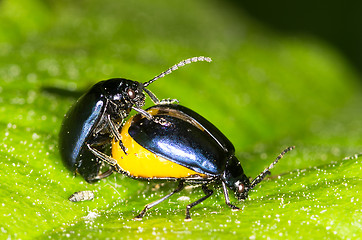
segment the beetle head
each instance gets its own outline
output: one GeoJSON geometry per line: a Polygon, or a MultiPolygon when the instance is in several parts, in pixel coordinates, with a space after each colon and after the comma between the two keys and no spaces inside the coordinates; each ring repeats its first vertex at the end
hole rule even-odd
{"type": "Polygon", "coordinates": [[[233,191],[234,191],[235,197],[239,200],[246,199],[248,195],[248,193],[250,189],[250,183],[249,178],[245,175],[241,165],[238,159],[234,156],[233,156],[228,160],[223,176],[223,180],[229,188],[233,191]]]}
{"type": "Polygon", "coordinates": [[[223,180],[230,189],[234,191],[235,195],[239,200],[246,199],[248,196],[248,192],[252,189],[258,184],[268,175],[270,175],[270,169],[273,168],[276,163],[288,152],[295,148],[293,146],[287,148],[280,154],[278,156],[270,165],[254,179],[250,182],[248,178],[244,173],[240,163],[235,156],[231,157],[228,161],[223,175],[223,180]]]}
{"type": "Polygon", "coordinates": [[[124,94],[123,92],[124,99],[132,104],[132,106],[137,106],[135,107],[140,108],[145,105],[145,96],[143,92],[143,84],[135,81],[131,81],[126,88],[124,94]]]}
{"type": "Polygon", "coordinates": [[[125,109],[131,109],[133,105],[139,108],[145,104],[145,96],[143,92],[143,84],[138,82],[121,78],[115,78],[104,81],[102,85],[103,93],[108,99],[117,104],[120,108],[125,109]]]}

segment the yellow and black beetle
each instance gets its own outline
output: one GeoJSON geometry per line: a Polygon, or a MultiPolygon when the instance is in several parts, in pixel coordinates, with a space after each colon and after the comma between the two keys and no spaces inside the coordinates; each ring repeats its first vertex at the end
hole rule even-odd
{"type": "Polygon", "coordinates": [[[112,149],[112,157],[91,148],[90,149],[95,155],[112,166],[114,170],[133,178],[151,180],[159,179],[168,180],[175,180],[179,182],[178,187],[172,192],[160,199],[145,206],[136,219],[142,219],[147,210],[158,204],[183,189],[185,183],[202,185],[205,196],[186,206],[186,220],[191,220],[190,209],[212,195],[213,191],[208,188],[209,183],[221,184],[223,189],[226,204],[234,210],[239,210],[230,201],[227,188],[231,189],[239,200],[247,198],[249,192],[269,174],[271,169],[285,153],[295,148],[291,146],[282,152],[271,165],[250,182],[249,178],[245,174],[239,161],[235,156],[235,150],[233,144],[210,122],[192,110],[180,105],[170,104],[166,105],[156,105],[145,110],[153,116],[152,121],[143,115],[139,114],[128,120],[121,130],[121,138],[126,150],[127,154],[121,149],[117,141],[113,140],[112,149]]]}

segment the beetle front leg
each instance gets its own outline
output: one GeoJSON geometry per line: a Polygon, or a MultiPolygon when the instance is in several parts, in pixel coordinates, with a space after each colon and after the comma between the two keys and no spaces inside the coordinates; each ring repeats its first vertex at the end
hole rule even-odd
{"type": "Polygon", "coordinates": [[[118,129],[116,125],[111,119],[110,115],[108,114],[106,118],[108,127],[113,136],[115,137],[116,141],[120,141],[121,140],[121,136],[118,129]]]}
{"type": "Polygon", "coordinates": [[[144,89],[144,90],[148,95],[150,97],[154,104],[158,105],[159,104],[177,104],[180,102],[176,99],[172,99],[168,98],[167,99],[163,99],[160,101],[149,89],[145,88],[144,89]]]}
{"type": "Polygon", "coordinates": [[[151,115],[151,114],[146,111],[142,109],[139,109],[135,107],[133,107],[131,108],[137,111],[144,116],[149,120],[164,126],[169,126],[172,124],[164,119],[165,118],[159,117],[155,117],[151,115]]]}
{"type": "Polygon", "coordinates": [[[132,105],[132,109],[136,111],[147,118],[148,120],[152,120],[153,118],[153,116],[151,114],[144,110],[140,108],[133,106],[132,105]]]}
{"type": "Polygon", "coordinates": [[[157,105],[158,103],[159,105],[160,101],[156,96],[156,95],[152,93],[149,89],[145,88],[142,89],[146,92],[146,93],[151,99],[153,103],[157,105]]]}
{"type": "Polygon", "coordinates": [[[231,204],[229,197],[229,196],[226,184],[224,184],[226,183],[222,181],[223,191],[225,199],[225,203],[234,211],[240,210],[241,209],[235,206],[236,205],[231,204]]]}
{"type": "Polygon", "coordinates": [[[167,99],[163,99],[157,104],[162,104],[160,105],[165,104],[165,105],[168,104],[177,104],[180,102],[176,99],[172,99],[168,98],[167,99]]]}
{"type": "Polygon", "coordinates": [[[107,124],[110,131],[115,138],[119,143],[119,145],[125,154],[127,155],[126,149],[121,140],[121,136],[118,129],[116,125],[111,119],[110,115],[107,115],[106,120],[107,118],[107,124]]]}

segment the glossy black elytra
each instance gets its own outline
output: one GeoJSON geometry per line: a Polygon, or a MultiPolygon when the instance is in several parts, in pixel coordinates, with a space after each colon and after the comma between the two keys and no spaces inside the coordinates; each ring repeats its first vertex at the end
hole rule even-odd
{"type": "Polygon", "coordinates": [[[118,140],[123,151],[125,150],[121,141],[118,130],[124,120],[132,109],[142,114],[148,118],[153,117],[141,108],[145,103],[145,98],[144,91],[156,105],[168,102],[167,100],[159,101],[157,97],[149,90],[145,87],[160,78],[161,78],[182,66],[193,62],[204,61],[212,61],[207,57],[195,57],[184,60],[168,69],[152,79],[144,83],[120,78],[111,79],[99,82],[90,88],[91,89],[78,99],[65,116],[59,134],[59,148],[63,162],[67,168],[74,172],[79,173],[86,181],[91,182],[108,176],[113,172],[112,168],[100,174],[102,164],[90,150],[93,149],[103,152],[113,138],[118,140]]]}
{"type": "Polygon", "coordinates": [[[124,154],[117,141],[113,141],[112,148],[112,158],[96,150],[91,150],[95,155],[112,166],[115,170],[132,178],[150,180],[172,180],[180,182],[178,187],[168,195],[146,206],[135,219],[142,219],[147,210],[158,204],[184,188],[184,184],[201,184],[205,196],[186,206],[186,220],[191,220],[190,209],[214,194],[212,190],[207,187],[212,183],[222,186],[226,204],[234,210],[240,209],[230,203],[228,188],[233,191],[239,200],[246,199],[250,190],[263,180],[278,161],[286,153],[295,147],[286,148],[271,164],[251,182],[245,174],[239,161],[235,156],[235,150],[233,144],[210,122],[192,110],[180,105],[169,104],[167,105],[157,105],[145,110],[154,117],[152,121],[139,114],[128,120],[121,130],[121,137],[128,154],[124,154]]]}

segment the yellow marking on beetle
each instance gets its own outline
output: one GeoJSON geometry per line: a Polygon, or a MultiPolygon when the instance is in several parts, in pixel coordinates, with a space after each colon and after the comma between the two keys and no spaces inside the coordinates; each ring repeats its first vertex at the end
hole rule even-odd
{"type": "Polygon", "coordinates": [[[198,173],[192,170],[157,155],[147,150],[141,146],[129,135],[128,130],[132,122],[133,118],[130,118],[123,127],[121,132],[121,136],[122,142],[126,149],[127,156],[123,151],[119,145],[119,142],[112,140],[112,156],[123,170],[129,173],[129,175],[134,177],[153,178],[176,178],[201,177],[208,177],[204,174],[198,173]]]}

